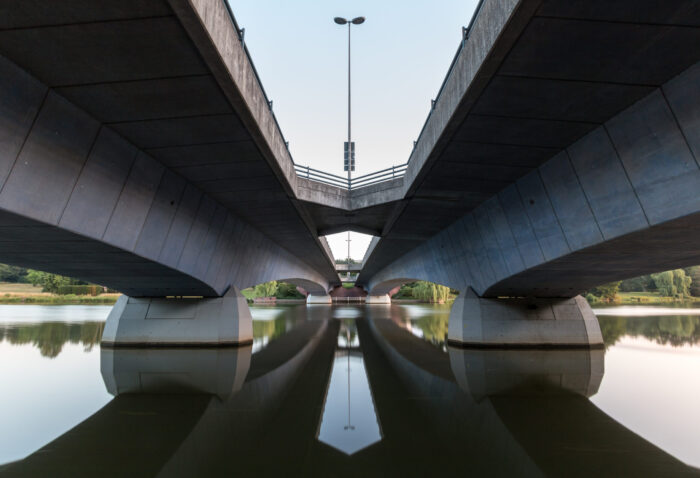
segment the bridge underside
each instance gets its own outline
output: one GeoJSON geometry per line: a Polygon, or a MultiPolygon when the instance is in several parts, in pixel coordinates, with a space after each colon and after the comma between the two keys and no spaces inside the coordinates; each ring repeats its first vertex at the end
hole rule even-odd
{"type": "Polygon", "coordinates": [[[339,280],[326,243],[315,236],[315,230],[299,211],[283,168],[292,165],[282,139],[252,71],[223,2],[101,0],[90,5],[81,0],[64,0],[40,6],[34,1],[10,1],[0,4],[0,262],[49,271],[105,285],[135,297],[190,296],[219,297],[232,287],[242,289],[265,281],[293,278],[323,292],[339,280]]]}

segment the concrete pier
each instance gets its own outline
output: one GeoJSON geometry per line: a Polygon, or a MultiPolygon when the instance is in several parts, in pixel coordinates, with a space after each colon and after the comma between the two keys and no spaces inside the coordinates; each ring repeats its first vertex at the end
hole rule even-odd
{"type": "Polygon", "coordinates": [[[367,295],[365,303],[369,305],[386,304],[391,304],[391,300],[389,295],[387,294],[383,294],[385,295],[367,295]]]}
{"type": "Polygon", "coordinates": [[[332,300],[331,296],[327,294],[323,295],[319,295],[309,294],[307,297],[306,303],[309,304],[328,304],[328,305],[332,304],[332,300]]]}
{"type": "Polygon", "coordinates": [[[126,296],[120,297],[107,318],[102,341],[102,347],[191,346],[199,347],[240,345],[252,343],[252,318],[245,298],[236,287],[231,287],[223,297],[195,299],[183,298],[134,298],[126,296]]]}
{"type": "Polygon", "coordinates": [[[478,297],[470,287],[456,299],[452,307],[449,320],[448,339],[451,345],[471,347],[531,347],[560,348],[571,347],[594,348],[603,346],[603,341],[598,321],[588,303],[581,296],[561,299],[550,298],[544,299],[490,299],[478,297]]]}

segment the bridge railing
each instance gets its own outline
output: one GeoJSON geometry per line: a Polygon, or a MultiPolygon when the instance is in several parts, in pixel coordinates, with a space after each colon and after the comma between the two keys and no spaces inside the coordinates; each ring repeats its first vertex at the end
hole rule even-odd
{"type": "Polygon", "coordinates": [[[399,165],[395,165],[385,169],[349,179],[345,177],[329,173],[306,166],[295,164],[295,170],[298,176],[318,182],[335,186],[350,190],[357,189],[392,180],[404,176],[407,168],[407,163],[399,165]]]}
{"type": "Polygon", "coordinates": [[[414,141],[413,150],[408,161],[410,163],[416,148],[425,130],[438,102],[439,101],[449,79],[450,79],[459,57],[466,45],[470,37],[473,25],[481,10],[485,0],[480,0],[477,6],[468,26],[466,27],[462,27],[462,38],[444,79],[435,98],[431,100],[431,105],[430,110],[417,139],[414,141]]]}
{"type": "Polygon", "coordinates": [[[285,145],[290,158],[292,158],[291,153],[289,150],[289,142],[285,139],[280,126],[272,108],[273,104],[272,100],[270,100],[263,86],[262,82],[249,52],[245,43],[245,29],[240,28],[236,20],[232,10],[227,0],[221,0],[224,4],[237,34],[242,47],[256,79],[279,133],[285,145]]]}

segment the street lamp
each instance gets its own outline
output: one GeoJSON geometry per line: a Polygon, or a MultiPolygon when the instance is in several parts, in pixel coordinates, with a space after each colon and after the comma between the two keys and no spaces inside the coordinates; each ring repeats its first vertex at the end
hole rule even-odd
{"type": "MultiPolygon", "coordinates": [[[[357,17],[351,20],[340,17],[335,17],[334,22],[339,25],[348,25],[348,138],[344,148],[344,168],[347,172],[348,176],[348,188],[351,188],[351,173],[354,169],[355,151],[354,144],[351,138],[351,25],[359,25],[365,22],[365,17],[357,17]]],[[[348,230],[348,259],[347,263],[349,268],[350,262],[350,233],[348,230]]],[[[348,271],[349,278],[349,269],[348,271]]]]}

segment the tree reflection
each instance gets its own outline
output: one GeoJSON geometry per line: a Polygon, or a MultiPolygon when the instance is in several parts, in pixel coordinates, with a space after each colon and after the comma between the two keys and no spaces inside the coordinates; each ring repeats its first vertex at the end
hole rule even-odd
{"type": "Polygon", "coordinates": [[[431,317],[422,317],[414,322],[413,326],[418,328],[422,331],[424,339],[432,343],[441,347],[446,344],[446,340],[448,331],[449,315],[443,315],[445,314],[431,317]]]}
{"type": "Polygon", "coordinates": [[[40,324],[14,325],[7,325],[0,328],[0,342],[5,341],[13,345],[20,345],[31,344],[39,349],[42,356],[50,358],[55,358],[60,354],[66,341],[72,344],[82,344],[86,352],[91,351],[94,345],[99,344],[104,326],[104,322],[66,323],[60,322],[45,322],[40,324]]]}
{"type": "Polygon", "coordinates": [[[606,347],[612,346],[624,336],[639,337],[644,337],[659,344],[672,346],[693,345],[700,343],[700,316],[688,316],[674,315],[655,317],[634,317],[606,316],[598,317],[604,341],[606,347]]]}

